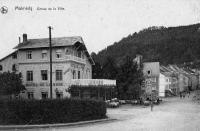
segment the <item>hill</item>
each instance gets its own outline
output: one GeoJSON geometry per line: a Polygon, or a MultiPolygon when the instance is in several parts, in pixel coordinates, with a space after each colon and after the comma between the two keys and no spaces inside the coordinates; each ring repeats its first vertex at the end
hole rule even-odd
{"type": "Polygon", "coordinates": [[[199,66],[198,64],[200,60],[200,24],[196,24],[192,25],[175,27],[150,27],[146,29],[144,29],[138,32],[133,33],[110,46],[109,46],[103,50],[102,50],[96,54],[92,52],[92,57],[94,58],[95,62],[99,63],[102,65],[104,65],[108,57],[114,59],[115,62],[119,65],[123,64],[123,59],[127,56],[134,58],[136,54],[140,54],[143,55],[143,60],[146,61],[158,61],[162,64],[164,65],[171,64],[182,64],[187,63],[194,64],[195,62],[195,66],[199,66]]]}

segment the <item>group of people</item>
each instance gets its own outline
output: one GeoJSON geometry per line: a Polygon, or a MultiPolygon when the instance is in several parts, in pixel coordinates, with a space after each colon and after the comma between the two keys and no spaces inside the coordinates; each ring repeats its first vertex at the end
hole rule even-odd
{"type": "Polygon", "coordinates": [[[180,97],[181,99],[186,97],[186,95],[187,95],[189,99],[190,93],[189,89],[188,91],[186,91],[180,92],[180,97]]]}

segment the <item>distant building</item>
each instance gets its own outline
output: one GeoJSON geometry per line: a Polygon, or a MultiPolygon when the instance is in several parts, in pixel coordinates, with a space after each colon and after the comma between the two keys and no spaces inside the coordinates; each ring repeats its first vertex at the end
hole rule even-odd
{"type": "MultiPolygon", "coordinates": [[[[74,37],[66,37],[52,38],[52,64],[53,72],[52,70],[53,92],[53,98],[59,98],[70,97],[70,93],[68,92],[68,88],[72,85],[87,85],[98,86],[96,85],[112,87],[116,86],[116,80],[92,80],[92,66],[94,63],[93,59],[90,56],[87,50],[83,40],[79,35],[74,37]]],[[[4,72],[11,71],[18,72],[22,73],[23,79],[23,83],[27,90],[27,97],[30,99],[34,98],[37,99],[45,99],[50,97],[50,80],[49,51],[49,38],[37,39],[28,39],[27,34],[23,34],[23,42],[21,42],[15,47],[16,51],[1,59],[0,62],[0,72],[4,72]]],[[[84,94],[84,92],[81,93],[84,94]]]]}
{"type": "Polygon", "coordinates": [[[152,95],[159,96],[159,83],[160,67],[159,62],[144,62],[143,65],[143,72],[145,79],[145,85],[142,89],[142,92],[148,94],[149,96],[152,92],[154,94],[152,95]]]}
{"type": "Polygon", "coordinates": [[[180,68],[176,65],[171,65],[167,66],[174,72],[174,75],[175,73],[178,79],[178,92],[182,92],[188,90],[189,82],[189,78],[187,74],[180,68]]]}

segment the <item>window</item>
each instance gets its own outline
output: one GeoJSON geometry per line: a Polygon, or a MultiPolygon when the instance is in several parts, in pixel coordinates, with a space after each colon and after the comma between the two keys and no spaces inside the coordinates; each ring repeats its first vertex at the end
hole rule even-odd
{"type": "Polygon", "coordinates": [[[14,53],[12,56],[13,59],[17,59],[17,53],[14,53]]]}
{"type": "Polygon", "coordinates": [[[81,53],[82,55],[81,51],[78,51],[78,57],[82,58],[81,57],[81,53]]]}
{"type": "Polygon", "coordinates": [[[62,55],[62,50],[57,50],[56,53],[56,58],[58,58],[58,59],[62,57],[61,53],[62,55]]]}
{"type": "Polygon", "coordinates": [[[12,69],[13,72],[17,71],[16,70],[16,66],[17,65],[13,64],[12,69]]]}
{"type": "Polygon", "coordinates": [[[42,95],[42,99],[47,99],[48,97],[48,92],[42,92],[41,95],[42,95]]]}
{"type": "Polygon", "coordinates": [[[26,56],[27,59],[32,59],[32,51],[27,51],[26,56]]]}
{"type": "Polygon", "coordinates": [[[66,49],[65,52],[66,55],[70,55],[71,53],[70,49],[66,49]]]}
{"type": "Polygon", "coordinates": [[[34,96],[33,92],[28,92],[28,99],[33,99],[34,97],[34,96]]]}
{"type": "Polygon", "coordinates": [[[48,75],[47,70],[41,70],[41,74],[42,80],[48,80],[48,75]]]}
{"type": "Polygon", "coordinates": [[[72,73],[73,75],[73,79],[76,79],[76,71],[74,69],[72,73]]]}
{"type": "Polygon", "coordinates": [[[80,71],[78,71],[78,79],[80,79],[80,71]]]}
{"type": "Polygon", "coordinates": [[[42,59],[46,59],[47,57],[47,50],[43,50],[42,53],[42,59]]]}
{"type": "Polygon", "coordinates": [[[33,71],[27,71],[27,81],[33,81],[33,71]]]}
{"type": "Polygon", "coordinates": [[[0,66],[0,71],[4,70],[3,69],[3,66],[1,64],[0,66]]]}
{"type": "Polygon", "coordinates": [[[62,99],[63,97],[63,92],[56,92],[56,98],[58,99],[62,99]]]}
{"type": "Polygon", "coordinates": [[[147,72],[148,75],[151,75],[151,71],[149,69],[147,72]]]}
{"type": "Polygon", "coordinates": [[[56,70],[56,79],[57,81],[61,81],[63,79],[62,76],[62,70],[56,70]]]}

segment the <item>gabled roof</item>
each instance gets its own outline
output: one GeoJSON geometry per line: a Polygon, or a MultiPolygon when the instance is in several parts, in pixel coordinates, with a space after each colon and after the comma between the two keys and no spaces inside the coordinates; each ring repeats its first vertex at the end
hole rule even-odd
{"type": "MultiPolygon", "coordinates": [[[[22,49],[37,48],[49,47],[49,38],[42,38],[40,39],[28,39],[27,42],[18,44],[15,48],[14,46],[14,49],[22,49]]],[[[75,36],[71,37],[62,37],[52,38],[52,47],[68,46],[71,46],[78,42],[84,44],[83,39],[82,41],[82,37],[78,36],[75,36]]]]}
{"type": "Polygon", "coordinates": [[[11,56],[17,52],[17,50],[16,50],[12,52],[6,56],[0,59],[0,62],[11,56]]]}
{"type": "Polygon", "coordinates": [[[162,65],[161,64],[160,69],[161,71],[166,72],[171,72],[174,71],[169,68],[162,65]]]}

